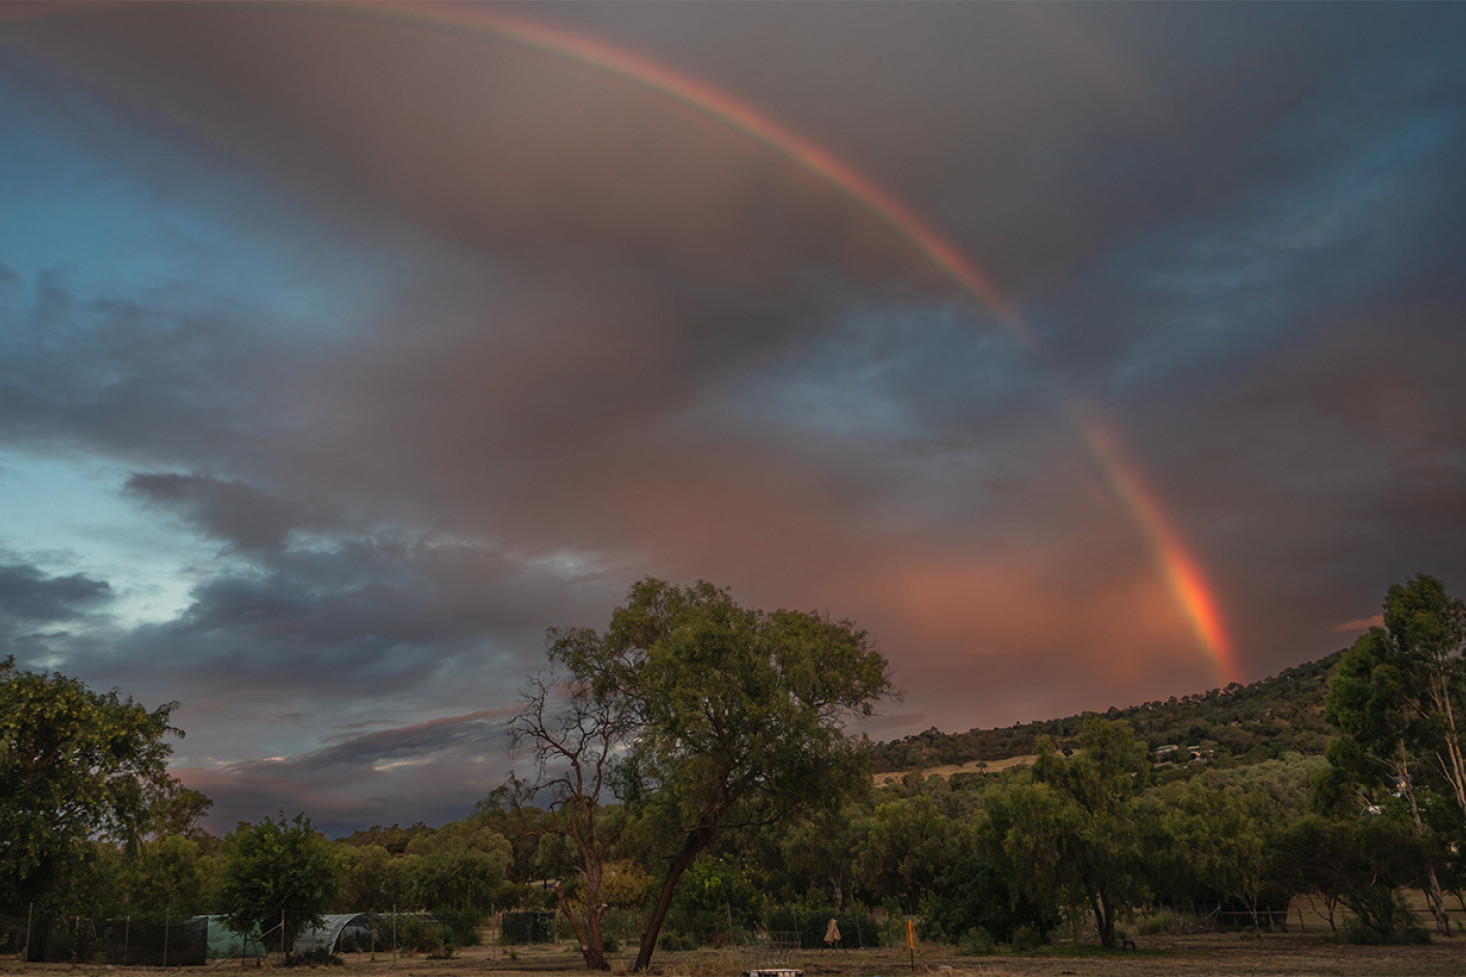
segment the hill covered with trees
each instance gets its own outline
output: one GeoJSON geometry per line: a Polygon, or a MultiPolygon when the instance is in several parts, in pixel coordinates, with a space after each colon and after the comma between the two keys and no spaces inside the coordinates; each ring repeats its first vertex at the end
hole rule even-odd
{"type": "MultiPolygon", "coordinates": [[[[1343,655],[1341,651],[1247,685],[1237,683],[1200,693],[1107,710],[1105,718],[1127,721],[1138,739],[1155,751],[1164,746],[1197,747],[1211,756],[1254,762],[1290,754],[1321,755],[1332,733],[1324,718],[1329,679],[1343,655]]],[[[1081,715],[946,734],[934,728],[900,739],[874,745],[871,764],[875,773],[914,770],[979,761],[992,761],[1034,753],[1041,737],[1048,737],[1061,747],[1073,744],[1080,731],[1081,715]]]]}

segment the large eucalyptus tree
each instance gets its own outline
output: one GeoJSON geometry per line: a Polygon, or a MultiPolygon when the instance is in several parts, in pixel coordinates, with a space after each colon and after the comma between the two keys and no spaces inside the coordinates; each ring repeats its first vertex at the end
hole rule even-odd
{"type": "MultiPolygon", "coordinates": [[[[657,839],[661,878],[634,968],[647,969],[678,883],[695,860],[724,830],[766,824],[839,801],[868,784],[868,764],[864,743],[848,734],[847,721],[869,713],[891,688],[886,661],[857,626],[819,614],[784,610],[769,612],[739,606],[728,591],[705,582],[680,587],[650,578],[638,581],[603,633],[586,628],[551,632],[549,655],[565,684],[540,681],[530,691],[516,727],[520,740],[532,744],[541,762],[541,780],[576,833],[587,894],[599,882],[607,852],[604,830],[615,828],[601,811],[611,792],[638,818],[645,837],[657,839]],[[564,690],[564,709],[557,713],[549,707],[556,687],[564,690]]],[[[587,949],[587,964],[603,967],[605,958],[593,959],[595,947],[587,949]]],[[[595,938],[586,931],[583,946],[595,938]]]]}

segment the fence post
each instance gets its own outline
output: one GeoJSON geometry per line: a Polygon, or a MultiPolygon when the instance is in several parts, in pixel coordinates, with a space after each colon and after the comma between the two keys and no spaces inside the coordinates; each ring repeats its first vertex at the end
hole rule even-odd
{"type": "Polygon", "coordinates": [[[162,967],[167,968],[169,941],[169,926],[171,919],[171,906],[165,908],[165,924],[162,959],[162,967]]]}

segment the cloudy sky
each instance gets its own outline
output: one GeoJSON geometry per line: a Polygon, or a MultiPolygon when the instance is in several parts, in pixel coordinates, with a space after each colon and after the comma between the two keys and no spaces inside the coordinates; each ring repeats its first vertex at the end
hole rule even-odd
{"type": "Polygon", "coordinates": [[[630,4],[5,7],[0,22],[0,643],[19,661],[178,708],[177,774],[217,800],[214,826],[302,809],[328,830],[463,816],[509,769],[501,723],[542,661],[547,626],[600,625],[638,577],[715,581],[751,605],[824,611],[869,629],[905,694],[866,729],[875,739],[1046,718],[1254,680],[1347,646],[1394,582],[1424,571],[1466,591],[1466,61],[1463,5],[630,4]]]}

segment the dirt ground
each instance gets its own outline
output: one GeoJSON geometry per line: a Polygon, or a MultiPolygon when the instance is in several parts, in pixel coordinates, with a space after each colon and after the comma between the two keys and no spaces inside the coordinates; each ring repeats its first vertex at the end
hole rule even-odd
{"type": "MultiPolygon", "coordinates": [[[[1254,935],[1232,933],[1141,937],[1135,950],[1105,951],[1091,945],[1055,945],[1029,955],[960,956],[949,946],[919,945],[913,957],[906,949],[815,950],[794,952],[788,963],[809,977],[898,977],[913,973],[927,977],[1188,977],[1447,977],[1466,977],[1466,936],[1410,947],[1355,947],[1331,941],[1321,932],[1254,935]]],[[[544,977],[548,974],[586,974],[573,947],[560,944],[518,948],[472,947],[447,960],[378,954],[375,962],[365,955],[346,955],[344,967],[312,971],[320,977],[478,977],[544,977]]],[[[652,973],[661,977],[739,977],[746,965],[745,956],[736,949],[660,953],[653,959],[652,973]]],[[[0,973],[53,977],[165,977],[161,969],[51,964],[21,964],[13,958],[0,961],[0,973]]],[[[224,977],[229,973],[277,969],[268,964],[228,962],[204,967],[170,968],[166,977],[224,977]]],[[[612,956],[612,974],[626,974],[634,959],[635,947],[612,956]]]]}

